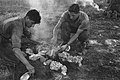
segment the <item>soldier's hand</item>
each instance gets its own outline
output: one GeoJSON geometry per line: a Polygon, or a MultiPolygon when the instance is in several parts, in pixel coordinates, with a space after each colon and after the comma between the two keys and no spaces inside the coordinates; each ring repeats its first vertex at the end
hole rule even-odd
{"type": "Polygon", "coordinates": [[[25,58],[27,55],[27,54],[23,52],[22,53],[24,56],[25,58]]]}
{"type": "Polygon", "coordinates": [[[30,64],[28,65],[26,65],[26,67],[28,71],[30,74],[34,74],[35,72],[35,71],[34,67],[30,64]]]}
{"type": "Polygon", "coordinates": [[[62,48],[60,49],[64,50],[69,46],[66,44],[60,47],[62,48]]]}

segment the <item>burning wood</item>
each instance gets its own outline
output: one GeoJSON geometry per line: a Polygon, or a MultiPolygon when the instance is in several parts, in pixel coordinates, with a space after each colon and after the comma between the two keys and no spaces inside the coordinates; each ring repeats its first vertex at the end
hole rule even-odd
{"type": "Polygon", "coordinates": [[[57,71],[61,69],[61,73],[64,75],[66,75],[67,71],[67,67],[59,62],[50,60],[46,60],[48,61],[44,62],[44,65],[50,65],[50,69],[52,70],[56,70],[57,71]]]}
{"type": "Polygon", "coordinates": [[[26,53],[29,55],[29,59],[34,60],[32,61],[39,60],[40,58],[41,63],[42,61],[44,65],[49,65],[49,67],[51,70],[55,70],[56,71],[61,70],[61,73],[64,75],[68,74],[67,73],[67,67],[66,66],[68,65],[63,65],[62,62],[66,61],[70,63],[74,63],[79,65],[80,68],[81,64],[82,66],[81,61],[84,59],[80,56],[71,56],[69,53],[70,46],[69,48],[64,51],[59,47],[61,46],[54,47],[56,46],[51,46],[53,45],[46,43],[42,43],[44,44],[38,45],[36,47],[37,53],[33,53],[35,52],[31,49],[29,48],[26,49],[26,53]]]}

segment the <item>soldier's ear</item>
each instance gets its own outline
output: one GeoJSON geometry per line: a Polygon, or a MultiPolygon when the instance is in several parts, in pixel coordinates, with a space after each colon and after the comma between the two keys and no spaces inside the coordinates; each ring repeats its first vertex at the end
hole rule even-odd
{"type": "Polygon", "coordinates": [[[29,20],[29,17],[27,16],[24,18],[27,20],[29,20]]]}

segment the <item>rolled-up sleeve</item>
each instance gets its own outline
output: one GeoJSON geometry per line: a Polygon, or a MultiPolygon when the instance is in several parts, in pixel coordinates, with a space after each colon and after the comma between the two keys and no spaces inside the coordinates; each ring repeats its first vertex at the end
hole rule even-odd
{"type": "Polygon", "coordinates": [[[12,47],[15,48],[21,48],[21,37],[23,32],[22,27],[23,26],[19,23],[15,23],[17,24],[14,24],[14,27],[11,39],[12,41],[12,47]]]}

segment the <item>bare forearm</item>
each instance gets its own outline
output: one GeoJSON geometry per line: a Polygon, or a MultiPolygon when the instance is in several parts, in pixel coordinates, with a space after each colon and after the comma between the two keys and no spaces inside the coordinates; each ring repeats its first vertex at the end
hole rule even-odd
{"type": "Polygon", "coordinates": [[[54,28],[53,31],[53,37],[57,37],[58,31],[59,27],[60,28],[62,21],[60,19],[54,28]]]}
{"type": "Polygon", "coordinates": [[[84,20],[80,26],[79,27],[75,35],[71,38],[67,44],[71,44],[75,39],[76,41],[76,38],[80,35],[83,30],[83,29],[80,28],[85,28],[89,26],[89,20],[84,20]]]}
{"type": "Polygon", "coordinates": [[[58,31],[56,25],[53,31],[53,37],[57,37],[57,35],[58,31]]]}
{"type": "Polygon", "coordinates": [[[16,48],[17,49],[13,49],[14,53],[15,51],[15,56],[25,65],[29,65],[30,64],[23,54],[21,50],[16,48]]]}
{"type": "Polygon", "coordinates": [[[67,44],[69,45],[70,44],[77,39],[78,35],[76,33],[69,41],[67,44]]]}
{"type": "Polygon", "coordinates": [[[69,45],[70,44],[77,39],[80,34],[83,30],[79,29],[78,30],[75,35],[71,38],[67,44],[69,45]]]}

